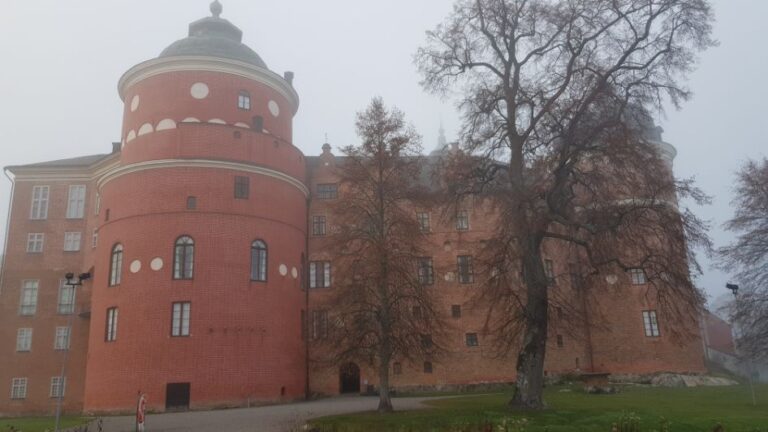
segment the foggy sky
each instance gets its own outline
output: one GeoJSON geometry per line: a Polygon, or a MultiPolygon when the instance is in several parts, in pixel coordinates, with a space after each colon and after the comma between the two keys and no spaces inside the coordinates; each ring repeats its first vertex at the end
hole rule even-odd
{"type": "MultiPolygon", "coordinates": [[[[209,15],[208,0],[30,0],[4,2],[0,19],[0,167],[100,153],[109,153],[112,141],[120,141],[122,106],[116,88],[119,77],[134,64],[156,57],[167,45],[186,36],[188,23],[209,15]]],[[[375,96],[382,96],[386,104],[399,106],[423,136],[425,152],[435,148],[440,120],[444,122],[449,140],[454,139],[460,123],[453,104],[422,92],[412,56],[425,39],[424,32],[442,21],[452,8],[450,0],[287,0],[223,0],[223,16],[243,30],[245,43],[254,49],[274,72],[294,71],[301,105],[294,122],[294,144],[308,155],[318,155],[326,133],[333,148],[356,143],[353,116],[375,96]]],[[[717,18],[714,35],[722,44],[706,53],[689,83],[695,97],[679,111],[671,109],[658,121],[665,129],[664,138],[680,151],[674,167],[677,177],[696,177],[699,186],[714,198],[713,205],[696,210],[713,224],[712,236],[718,246],[727,243],[732,236],[719,228],[731,215],[732,184],[735,170],[748,158],[764,157],[768,151],[764,130],[768,105],[765,74],[768,69],[768,38],[763,17],[768,16],[767,0],[713,0],[717,18]]],[[[698,282],[713,298],[722,295],[727,276],[711,268],[704,257],[705,272],[698,282]]],[[[0,177],[0,232],[4,231],[11,183],[0,177]]]]}

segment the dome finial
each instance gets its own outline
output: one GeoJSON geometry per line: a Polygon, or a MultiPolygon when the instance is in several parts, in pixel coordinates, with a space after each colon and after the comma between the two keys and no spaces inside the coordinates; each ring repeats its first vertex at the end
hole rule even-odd
{"type": "Polygon", "coordinates": [[[223,10],[223,6],[222,5],[218,0],[214,0],[211,4],[210,6],[210,10],[212,14],[215,18],[219,18],[223,10]]]}

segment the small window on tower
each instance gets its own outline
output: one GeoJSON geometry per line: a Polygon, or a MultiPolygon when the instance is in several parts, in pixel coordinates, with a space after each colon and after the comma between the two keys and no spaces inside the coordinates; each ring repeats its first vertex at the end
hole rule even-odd
{"type": "Polygon", "coordinates": [[[187,197],[187,201],[186,208],[189,210],[195,210],[197,207],[197,198],[194,196],[189,196],[187,197]]]}
{"type": "Polygon", "coordinates": [[[251,108],[251,101],[250,94],[246,91],[241,91],[239,92],[238,101],[238,108],[244,110],[250,110],[251,108]]]}
{"type": "Polygon", "coordinates": [[[248,199],[249,197],[250,186],[249,177],[243,176],[236,176],[235,178],[234,191],[234,195],[236,199],[248,199]]]}

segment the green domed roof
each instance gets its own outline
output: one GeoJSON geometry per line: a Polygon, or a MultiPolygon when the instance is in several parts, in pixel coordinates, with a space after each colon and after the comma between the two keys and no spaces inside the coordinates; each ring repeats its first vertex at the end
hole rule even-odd
{"type": "Polygon", "coordinates": [[[242,42],[242,31],[227,20],[220,18],[223,7],[217,0],[211,4],[212,16],[201,19],[190,24],[189,29],[189,36],[173,43],[162,52],[159,57],[163,58],[179,56],[206,56],[224,58],[244,62],[258,67],[267,69],[267,65],[256,52],[242,42]]]}

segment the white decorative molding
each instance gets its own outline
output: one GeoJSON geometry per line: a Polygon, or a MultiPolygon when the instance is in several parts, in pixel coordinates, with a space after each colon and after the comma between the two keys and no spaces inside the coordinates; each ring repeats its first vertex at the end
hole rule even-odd
{"type": "Polygon", "coordinates": [[[132,141],[136,138],[136,134],[135,130],[130,130],[126,138],[126,143],[130,143],[132,141]]]}
{"type": "Polygon", "coordinates": [[[140,99],[139,95],[134,95],[133,99],[132,97],[130,108],[131,112],[135,112],[138,108],[140,103],[140,99]]]}
{"type": "Polygon", "coordinates": [[[216,118],[208,120],[208,123],[213,124],[218,124],[225,125],[227,124],[224,120],[216,118]]]}
{"type": "Polygon", "coordinates": [[[309,189],[300,180],[278,171],[271,169],[259,166],[241,163],[223,161],[192,159],[187,160],[183,159],[168,159],[142,162],[134,164],[119,167],[103,175],[97,182],[97,186],[99,190],[107,183],[120,177],[138,172],[160,169],[179,168],[202,168],[223,169],[250,173],[270,177],[287,183],[301,191],[307,198],[309,195],[309,189]]]}
{"type": "Polygon", "coordinates": [[[234,126],[247,129],[250,129],[250,125],[247,124],[242,122],[238,122],[234,124],[234,126]]]}
{"type": "Polygon", "coordinates": [[[297,279],[298,277],[298,271],[296,267],[293,267],[291,270],[291,274],[294,279],[297,279]]]}
{"type": "Polygon", "coordinates": [[[200,120],[196,118],[192,117],[189,117],[182,120],[182,123],[200,123],[200,120]]]}
{"type": "Polygon", "coordinates": [[[159,132],[160,131],[175,129],[176,129],[177,126],[175,121],[171,119],[164,119],[159,122],[155,130],[159,132]]]}
{"type": "Polygon", "coordinates": [[[138,132],[137,136],[141,136],[149,134],[155,131],[151,123],[144,123],[140,128],[138,132]]]}
{"type": "Polygon", "coordinates": [[[289,101],[294,115],[297,111],[299,106],[299,97],[293,87],[281,76],[267,69],[251,65],[247,63],[234,60],[203,56],[176,56],[150,60],[136,65],[124,74],[119,81],[118,88],[121,99],[125,99],[126,90],[137,83],[151,77],[167,73],[186,71],[220,72],[247,78],[261,83],[271,88],[279,93],[289,101]]]}

